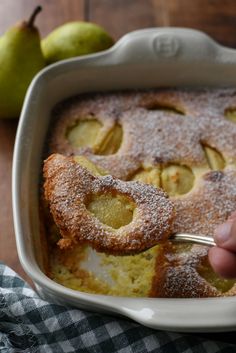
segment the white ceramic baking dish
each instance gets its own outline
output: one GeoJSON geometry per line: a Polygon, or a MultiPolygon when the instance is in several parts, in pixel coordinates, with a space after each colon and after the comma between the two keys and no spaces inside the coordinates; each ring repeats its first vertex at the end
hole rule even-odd
{"type": "Polygon", "coordinates": [[[236,297],[200,299],[161,299],[117,297],[88,294],[66,288],[54,282],[43,273],[41,262],[41,247],[39,241],[38,190],[43,145],[49,122],[51,108],[58,102],[66,98],[82,92],[95,91],[101,91],[172,86],[211,86],[215,87],[224,86],[236,86],[236,51],[219,45],[205,34],[194,30],[175,28],[152,28],[133,32],[124,36],[115,46],[108,50],[97,54],[60,62],[41,71],[33,81],[28,91],[24,104],[18,128],[15,146],[13,166],[13,208],[16,239],[19,258],[24,269],[34,282],[38,291],[42,297],[65,304],[69,304],[89,310],[120,314],[129,317],[142,324],[154,328],[181,331],[227,331],[236,329],[236,297]]]}

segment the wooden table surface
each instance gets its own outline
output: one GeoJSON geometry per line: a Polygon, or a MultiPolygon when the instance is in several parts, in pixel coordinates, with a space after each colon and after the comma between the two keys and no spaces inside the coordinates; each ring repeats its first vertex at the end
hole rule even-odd
{"type": "MultiPolygon", "coordinates": [[[[42,4],[43,10],[36,22],[42,36],[44,36],[57,26],[65,22],[75,20],[85,20],[94,22],[105,27],[116,40],[127,32],[141,28],[158,26],[169,26],[190,27],[203,30],[224,45],[236,47],[236,0],[196,0],[192,1],[186,0],[72,0],[0,0],[0,35],[10,26],[21,19],[28,18],[35,5],[42,4]]],[[[21,266],[17,256],[13,225],[11,195],[11,172],[14,141],[18,120],[0,120],[0,206],[0,261],[5,263],[19,273],[23,278],[28,279],[21,266]]]]}

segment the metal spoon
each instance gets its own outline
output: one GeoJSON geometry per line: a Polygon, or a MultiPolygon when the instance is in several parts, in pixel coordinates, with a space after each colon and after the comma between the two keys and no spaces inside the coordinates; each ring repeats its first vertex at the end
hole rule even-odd
{"type": "Polygon", "coordinates": [[[213,237],[208,236],[191,234],[183,233],[178,233],[171,235],[171,237],[169,239],[170,241],[175,242],[187,242],[194,243],[202,245],[211,246],[216,246],[216,244],[213,238],[213,237]]]}

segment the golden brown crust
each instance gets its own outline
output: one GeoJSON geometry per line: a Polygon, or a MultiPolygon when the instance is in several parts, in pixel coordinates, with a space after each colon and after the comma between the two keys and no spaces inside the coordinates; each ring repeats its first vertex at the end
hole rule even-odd
{"type": "Polygon", "coordinates": [[[224,284],[220,283],[222,288],[216,288],[216,282],[222,281],[223,282],[227,282],[226,280],[220,279],[215,275],[211,284],[209,281],[210,275],[208,280],[204,278],[201,269],[203,266],[208,272],[212,271],[208,262],[208,249],[209,248],[197,245],[190,246],[182,245],[174,245],[170,243],[167,243],[164,250],[161,254],[161,258],[158,258],[156,265],[156,272],[154,277],[150,294],[151,297],[172,298],[199,298],[210,297],[229,296],[236,295],[236,284],[227,283],[229,288],[223,291],[222,290],[224,284]]]}
{"type": "Polygon", "coordinates": [[[63,239],[59,241],[60,248],[66,248],[78,242],[89,244],[97,250],[115,254],[129,254],[139,252],[151,247],[164,240],[170,235],[174,214],[174,209],[172,203],[163,191],[148,185],[137,182],[126,182],[116,179],[109,175],[98,177],[93,176],[90,172],[77,163],[71,157],[67,157],[57,154],[53,154],[45,161],[44,168],[44,172],[45,182],[44,186],[46,199],[49,203],[51,212],[55,222],[59,228],[63,239]],[[130,199],[135,205],[135,214],[131,222],[125,226],[115,229],[108,226],[102,223],[85,208],[92,195],[103,195],[108,193],[112,194],[113,196],[122,195],[130,199]]]}
{"type": "Polygon", "coordinates": [[[171,244],[167,244],[162,260],[156,264],[157,270],[156,275],[153,281],[151,295],[152,297],[171,298],[207,297],[218,296],[218,292],[216,288],[212,287],[209,283],[201,277],[197,271],[197,269],[202,260],[207,257],[207,248],[199,246],[194,246],[187,250],[179,253],[175,251],[176,247],[171,244]]]}
{"type": "Polygon", "coordinates": [[[215,227],[224,222],[236,208],[236,169],[231,168],[227,168],[223,171],[211,171],[204,174],[202,178],[199,178],[197,185],[188,194],[184,195],[180,198],[176,198],[172,199],[174,203],[176,211],[176,215],[173,227],[173,231],[176,233],[183,232],[213,236],[215,227]]]}
{"type": "Polygon", "coordinates": [[[57,107],[54,113],[56,121],[50,139],[50,153],[61,153],[67,155],[84,154],[95,163],[107,170],[114,176],[126,180],[141,167],[148,164],[155,165],[173,163],[179,163],[190,167],[207,166],[206,160],[202,144],[206,144],[220,151],[227,163],[236,162],[235,152],[236,148],[236,125],[225,118],[224,113],[227,108],[236,106],[236,90],[202,90],[198,91],[176,90],[155,90],[157,91],[116,94],[100,94],[72,99],[57,107]],[[71,145],[66,137],[67,129],[85,117],[89,119],[98,119],[102,125],[101,135],[112,128],[116,123],[120,124],[124,130],[122,143],[117,153],[110,155],[98,155],[89,147],[77,148],[71,145]],[[182,111],[185,115],[179,114],[177,110],[182,111]],[[162,107],[171,109],[166,110],[162,107]]]}
{"type": "MultiPolygon", "coordinates": [[[[236,108],[236,90],[232,89],[211,90],[203,89],[197,91],[189,90],[162,89],[144,92],[97,94],[82,96],[69,100],[57,107],[53,114],[56,121],[50,137],[50,153],[55,152],[70,155],[81,154],[122,180],[130,180],[135,173],[146,166],[153,166],[162,169],[172,163],[187,166],[194,174],[194,185],[191,191],[181,196],[171,198],[176,208],[176,215],[173,227],[173,232],[188,232],[212,235],[216,226],[225,220],[236,208],[236,124],[225,117],[225,112],[230,108],[236,108]],[[85,117],[98,119],[102,125],[103,132],[108,131],[118,123],[123,129],[123,140],[117,153],[108,155],[98,155],[91,147],[75,148],[68,141],[66,137],[66,130],[77,121],[85,117]],[[204,149],[205,145],[215,149],[220,152],[227,166],[221,171],[213,171],[207,160],[204,149]]],[[[226,295],[236,295],[236,286],[223,294],[204,279],[198,272],[198,267],[207,259],[207,249],[202,247],[194,247],[177,254],[174,246],[168,246],[162,259],[158,258],[156,277],[153,283],[151,296],[172,297],[200,297],[226,295]]]]}

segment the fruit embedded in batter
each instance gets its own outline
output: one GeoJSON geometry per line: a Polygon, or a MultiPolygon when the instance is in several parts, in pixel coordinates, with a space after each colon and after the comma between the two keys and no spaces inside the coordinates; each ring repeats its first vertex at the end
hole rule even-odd
{"type": "MultiPolygon", "coordinates": [[[[114,178],[110,175],[99,176],[92,174],[91,162],[88,162],[89,169],[85,168],[85,163],[81,164],[75,161],[73,157],[67,157],[57,154],[53,154],[45,161],[44,168],[45,184],[44,182],[45,197],[49,204],[53,218],[60,231],[62,238],[58,243],[61,248],[73,247],[77,243],[87,243],[97,250],[113,254],[132,254],[140,252],[166,240],[172,232],[172,225],[174,218],[174,208],[172,203],[168,198],[167,194],[161,190],[139,182],[127,182],[114,178]]],[[[98,169],[94,169],[97,174],[98,169]]]]}
{"type": "Polygon", "coordinates": [[[92,174],[96,176],[108,175],[109,173],[105,170],[99,166],[96,165],[90,161],[90,160],[83,156],[74,156],[74,160],[83,167],[90,171],[91,173],[92,174]]]}
{"type": "Polygon", "coordinates": [[[76,121],[76,122],[73,126],[69,128],[66,134],[66,136],[68,140],[71,145],[78,148],[87,147],[93,147],[96,142],[96,140],[102,127],[102,125],[98,120],[94,119],[84,119],[86,118],[76,121]]]}
{"type": "Polygon", "coordinates": [[[140,102],[140,106],[147,109],[148,110],[156,110],[163,111],[175,114],[184,115],[185,115],[185,110],[182,104],[178,101],[171,101],[169,97],[159,97],[155,94],[153,95],[149,93],[149,94],[144,95],[140,102]]]}
{"type": "Polygon", "coordinates": [[[206,256],[201,262],[197,268],[197,271],[199,275],[207,281],[207,283],[215,288],[222,294],[229,292],[235,285],[235,280],[230,280],[219,277],[213,270],[210,265],[206,256]]]}
{"type": "Polygon", "coordinates": [[[122,142],[123,134],[123,130],[121,125],[117,124],[115,124],[111,130],[105,135],[104,139],[97,147],[95,152],[99,155],[108,155],[115,154],[119,149],[122,142]]]}
{"type": "Polygon", "coordinates": [[[160,181],[160,168],[157,166],[153,167],[149,166],[151,167],[145,167],[141,168],[136,172],[132,175],[131,180],[138,181],[155,186],[156,187],[160,187],[161,182],[160,181]]]}
{"type": "Polygon", "coordinates": [[[189,167],[173,164],[163,168],[161,175],[161,185],[164,190],[171,196],[176,196],[180,195],[185,194],[191,190],[193,186],[194,182],[194,177],[193,173],[189,167]]]}
{"type": "Polygon", "coordinates": [[[227,108],[224,113],[225,116],[228,120],[233,122],[236,123],[236,108],[227,108]]]}
{"type": "Polygon", "coordinates": [[[223,170],[225,167],[225,161],[221,153],[215,149],[206,145],[202,144],[206,158],[210,168],[213,170],[223,170]]]}
{"type": "Polygon", "coordinates": [[[127,225],[132,221],[134,213],[135,208],[135,204],[126,197],[122,195],[117,195],[115,196],[109,193],[101,194],[102,195],[96,194],[92,195],[87,205],[87,209],[98,219],[103,223],[115,229],[119,229],[123,226],[127,225]]]}
{"type": "Polygon", "coordinates": [[[123,130],[121,124],[115,123],[111,126],[103,126],[99,119],[95,118],[93,115],[88,117],[81,117],[74,121],[72,125],[66,128],[65,137],[67,141],[71,147],[80,150],[87,149],[91,150],[94,154],[101,155],[111,155],[116,153],[119,149],[121,145],[123,136],[123,130]]]}

